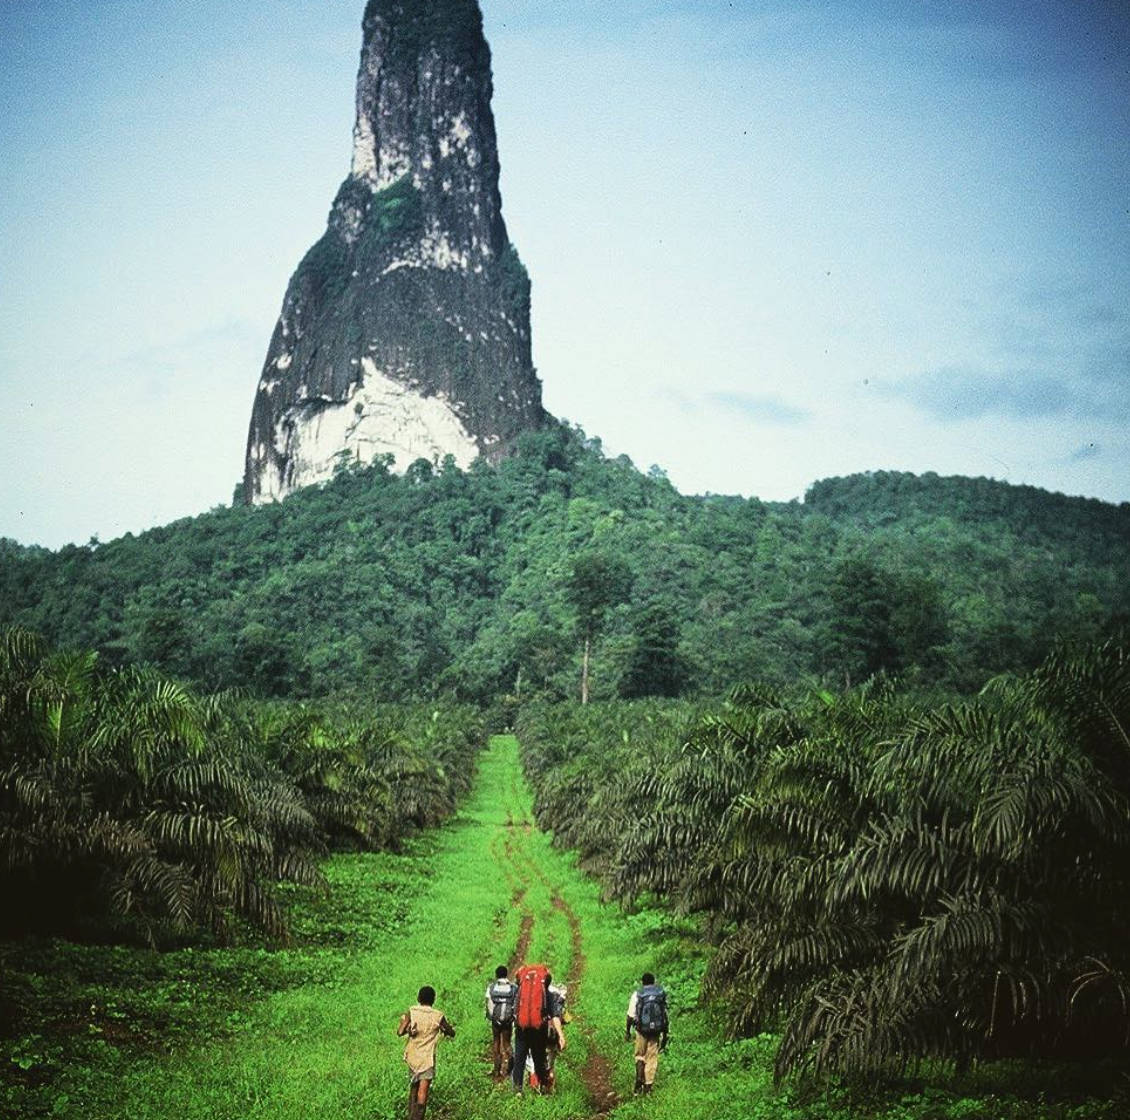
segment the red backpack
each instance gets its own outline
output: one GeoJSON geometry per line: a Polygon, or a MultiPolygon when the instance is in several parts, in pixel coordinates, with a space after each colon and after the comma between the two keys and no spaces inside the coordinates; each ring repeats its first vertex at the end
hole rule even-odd
{"type": "Polygon", "coordinates": [[[534,1029],[544,1028],[547,1022],[546,993],[549,970],[543,963],[520,967],[515,974],[518,990],[515,1021],[519,1028],[534,1029]]]}

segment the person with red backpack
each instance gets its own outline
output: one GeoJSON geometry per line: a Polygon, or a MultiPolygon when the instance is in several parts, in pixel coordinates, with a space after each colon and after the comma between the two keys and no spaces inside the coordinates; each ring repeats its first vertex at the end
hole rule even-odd
{"type": "Polygon", "coordinates": [[[563,1051],[566,1045],[562,1022],[554,1012],[556,1008],[549,991],[552,979],[547,967],[542,964],[521,966],[514,974],[518,989],[515,1018],[512,1077],[515,1092],[522,1093],[526,1069],[527,1053],[532,1057],[536,1079],[542,1093],[550,1092],[551,1082],[546,1057],[546,1051],[551,1030],[555,1031],[559,1049],[563,1051]]]}
{"type": "Polygon", "coordinates": [[[668,1017],[666,991],[656,983],[654,975],[646,971],[641,978],[641,987],[632,993],[628,1004],[625,1041],[631,1041],[633,1028],[636,1033],[634,1051],[636,1070],[635,1093],[646,1093],[652,1092],[660,1052],[665,1050],[668,1040],[668,1017]]]}

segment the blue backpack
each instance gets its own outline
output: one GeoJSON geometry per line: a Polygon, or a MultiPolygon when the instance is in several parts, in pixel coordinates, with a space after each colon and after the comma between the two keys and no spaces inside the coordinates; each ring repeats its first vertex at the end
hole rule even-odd
{"type": "Polygon", "coordinates": [[[664,1034],[668,1027],[667,998],[665,990],[658,984],[644,986],[637,991],[636,1018],[637,1031],[646,1036],[656,1036],[664,1034]]]}
{"type": "Polygon", "coordinates": [[[490,984],[489,993],[492,1004],[491,1022],[500,1025],[504,1025],[513,1022],[517,992],[517,986],[507,981],[496,981],[490,984]]]}

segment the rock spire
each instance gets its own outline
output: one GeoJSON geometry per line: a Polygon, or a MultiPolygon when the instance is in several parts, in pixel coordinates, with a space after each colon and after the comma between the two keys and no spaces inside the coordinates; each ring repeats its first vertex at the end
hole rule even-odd
{"type": "Polygon", "coordinates": [[[244,485],[245,501],[258,502],[281,498],[296,488],[329,478],[343,455],[363,463],[390,453],[401,472],[419,457],[437,462],[450,453],[462,468],[480,454],[494,461],[506,454],[519,433],[544,424],[540,385],[531,362],[528,278],[502,219],[490,62],[477,0],[369,0],[364,15],[351,170],[332,203],[326,232],[302,259],[290,281],[261,375],[249,428],[244,485]]]}

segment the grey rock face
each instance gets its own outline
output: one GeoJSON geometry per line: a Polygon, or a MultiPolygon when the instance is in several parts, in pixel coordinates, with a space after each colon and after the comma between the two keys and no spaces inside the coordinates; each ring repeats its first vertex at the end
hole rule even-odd
{"type": "Polygon", "coordinates": [[[528,276],[507,236],[501,212],[489,53],[476,0],[369,0],[364,16],[352,169],[332,204],[326,233],[306,254],[291,279],[266,358],[251,416],[243,491],[247,502],[268,501],[331,476],[342,452],[362,462],[390,453],[400,471],[419,458],[438,460],[450,453],[462,467],[481,454],[494,462],[507,453],[517,434],[545,423],[540,384],[531,362],[528,276]]]}

